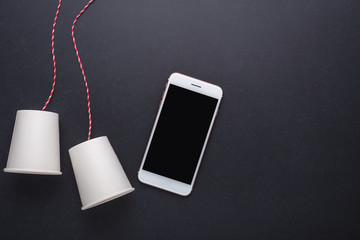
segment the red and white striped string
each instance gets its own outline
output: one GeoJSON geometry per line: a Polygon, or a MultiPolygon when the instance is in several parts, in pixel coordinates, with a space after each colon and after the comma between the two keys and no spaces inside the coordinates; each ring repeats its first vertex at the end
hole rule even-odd
{"type": "Polygon", "coordinates": [[[81,60],[79,54],[77,47],[75,38],[74,33],[74,28],[76,23],[78,19],[82,14],[88,7],[93,1],[94,0],[90,0],[80,12],[76,17],[74,21],[73,20],[72,31],[72,36],[74,47],[80,67],[83,77],[85,85],[86,90],[88,107],[89,123],[88,140],[90,140],[92,124],[91,117],[91,112],[90,103],[89,90],[85,74],[81,60]]]}
{"type": "Polygon", "coordinates": [[[45,109],[50,101],[52,97],[55,88],[56,78],[56,63],[55,59],[54,44],[54,39],[55,29],[56,23],[60,9],[60,8],[62,1],[63,0],[59,0],[56,13],[55,16],[53,24],[52,33],[52,39],[51,37],[52,43],[52,51],[53,67],[54,71],[53,72],[53,82],[51,91],[49,96],[45,104],[42,109],[42,110],[46,110],[45,109]]]}

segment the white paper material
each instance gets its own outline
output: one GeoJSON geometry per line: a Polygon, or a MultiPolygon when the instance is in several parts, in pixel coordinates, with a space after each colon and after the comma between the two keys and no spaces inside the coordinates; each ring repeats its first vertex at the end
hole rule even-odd
{"type": "Polygon", "coordinates": [[[7,166],[3,171],[13,173],[37,174],[50,175],[61,175],[60,166],[59,133],[59,117],[57,113],[45,111],[31,110],[19,110],[17,113],[8,157],[7,166]]]}
{"type": "Polygon", "coordinates": [[[103,136],[79,144],[70,149],[69,152],[74,172],[79,192],[82,204],[82,210],[97,206],[131,192],[135,189],[131,185],[114,151],[107,137],[103,136]]]}

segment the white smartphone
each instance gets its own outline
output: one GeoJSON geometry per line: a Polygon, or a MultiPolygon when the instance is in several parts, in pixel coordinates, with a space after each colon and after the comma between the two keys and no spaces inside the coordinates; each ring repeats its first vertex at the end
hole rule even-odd
{"type": "Polygon", "coordinates": [[[149,141],[138,173],[138,177],[141,182],[162,189],[184,196],[189,195],[192,190],[199,167],[219,106],[223,93],[220,87],[185,75],[178,73],[174,73],[170,76],[166,85],[149,141]]]}

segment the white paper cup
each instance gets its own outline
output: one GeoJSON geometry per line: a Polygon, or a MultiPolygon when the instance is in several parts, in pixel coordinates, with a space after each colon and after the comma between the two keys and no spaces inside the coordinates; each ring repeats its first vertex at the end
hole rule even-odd
{"type": "Polygon", "coordinates": [[[61,175],[60,166],[59,133],[59,118],[57,113],[34,110],[21,110],[17,111],[15,123],[8,158],[7,165],[4,171],[11,173],[37,174],[46,175],[61,175]]]}
{"type": "Polygon", "coordinates": [[[81,200],[82,204],[82,211],[99,205],[124,195],[133,191],[134,189],[131,185],[114,151],[107,137],[103,136],[84,142],[73,147],[69,151],[71,160],[81,200]]]}

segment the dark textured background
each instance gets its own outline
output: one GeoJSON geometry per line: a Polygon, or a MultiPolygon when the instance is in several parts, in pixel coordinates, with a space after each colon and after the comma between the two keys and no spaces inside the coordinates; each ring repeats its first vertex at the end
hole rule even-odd
{"type": "MultiPolygon", "coordinates": [[[[81,205],[67,149],[85,140],[88,128],[85,90],[71,41],[71,25],[74,18],[87,1],[63,1],[56,31],[56,53],[58,68],[58,80],[54,96],[47,110],[60,113],[61,158],[63,176],[41,176],[0,173],[0,226],[2,239],[28,238],[37,239],[236,239],[360,239],[360,228],[360,2],[356,0],[294,0],[174,1],[96,0],[79,20],[76,31],[77,42],[88,79],[92,102],[93,124],[93,137],[108,136],[131,182],[136,189],[133,193],[90,210],[80,211],[81,205]],[[224,98],[203,161],[193,193],[186,199],[142,184],[137,180],[137,173],[168,75],[176,71],[219,85],[224,89],[224,98]]],[[[50,43],[51,29],[57,1],[3,1],[0,6],[0,154],[1,168],[5,167],[17,109],[41,109],[47,98],[52,84],[52,68],[50,43]]]]}

